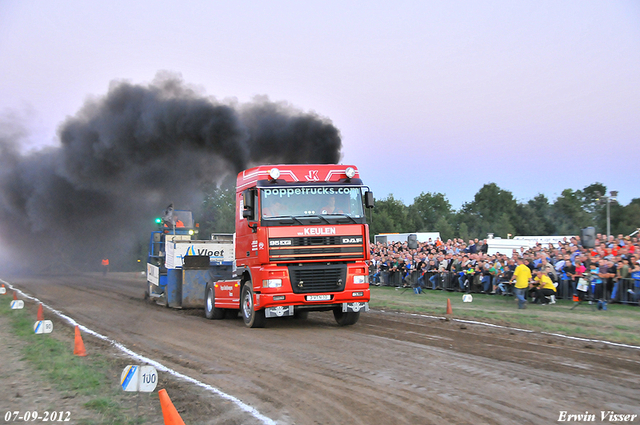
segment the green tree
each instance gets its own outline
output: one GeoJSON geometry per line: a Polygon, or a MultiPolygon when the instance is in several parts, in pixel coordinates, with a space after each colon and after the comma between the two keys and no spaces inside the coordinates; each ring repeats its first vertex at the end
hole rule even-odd
{"type": "Polygon", "coordinates": [[[512,223],[515,219],[517,203],[511,192],[501,189],[494,183],[490,183],[484,185],[476,194],[472,202],[464,204],[461,211],[461,218],[469,227],[470,233],[472,237],[485,238],[487,233],[496,233],[496,226],[514,228],[512,223]]]}
{"type": "Polygon", "coordinates": [[[506,238],[510,233],[511,235],[515,234],[515,228],[511,222],[511,218],[508,213],[504,212],[500,217],[494,225],[494,236],[504,238],[506,238]]]}
{"type": "Polygon", "coordinates": [[[470,235],[468,227],[466,223],[462,222],[461,224],[460,222],[458,229],[458,236],[466,242],[470,239],[470,235]]]}
{"type": "Polygon", "coordinates": [[[388,197],[376,201],[372,222],[370,224],[370,233],[372,237],[377,234],[384,233],[396,233],[415,232],[416,219],[409,214],[409,208],[400,200],[395,199],[393,195],[389,193],[388,197]]]}
{"type": "Polygon", "coordinates": [[[437,222],[443,217],[447,222],[451,217],[453,212],[450,203],[443,193],[422,192],[419,196],[414,199],[412,212],[414,211],[420,217],[422,226],[415,230],[422,231],[443,231],[438,227],[437,222]]]}
{"type": "Polygon", "coordinates": [[[444,216],[440,216],[435,224],[434,230],[440,232],[441,240],[446,241],[455,237],[456,237],[455,232],[453,226],[449,222],[444,216]]]}
{"type": "Polygon", "coordinates": [[[200,238],[204,239],[208,239],[211,233],[235,233],[235,180],[230,177],[223,181],[220,185],[212,183],[204,188],[205,195],[202,205],[202,209],[200,223],[200,238]]]}
{"type": "Polygon", "coordinates": [[[623,207],[616,205],[611,211],[611,233],[616,235],[620,233],[627,235],[636,231],[640,226],[640,198],[634,198],[627,206],[623,207]]]}
{"type": "Polygon", "coordinates": [[[539,194],[525,204],[521,203],[517,204],[514,223],[515,227],[515,231],[514,235],[552,235],[556,233],[553,217],[552,207],[544,194],[539,194]]]}
{"type": "Polygon", "coordinates": [[[607,187],[603,184],[597,182],[585,187],[581,192],[583,208],[585,212],[589,215],[591,221],[590,225],[595,226],[598,230],[606,231],[606,219],[607,191],[607,187]]]}
{"type": "Polygon", "coordinates": [[[555,201],[552,209],[555,219],[555,226],[558,235],[572,235],[579,234],[582,228],[590,226],[592,222],[591,218],[587,212],[583,209],[583,195],[580,190],[576,191],[569,189],[565,189],[559,197],[555,201]]]}

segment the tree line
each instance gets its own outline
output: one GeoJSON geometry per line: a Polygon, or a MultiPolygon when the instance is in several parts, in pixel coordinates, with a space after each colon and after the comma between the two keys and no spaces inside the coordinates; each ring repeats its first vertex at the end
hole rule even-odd
{"type": "MultiPolygon", "coordinates": [[[[510,191],[502,189],[495,183],[487,183],[477,192],[472,201],[464,203],[459,210],[453,209],[445,194],[434,192],[423,192],[408,206],[391,194],[377,201],[370,220],[370,234],[392,233],[427,232],[439,231],[443,239],[460,238],[467,240],[473,238],[486,238],[488,233],[504,238],[520,235],[579,235],[582,228],[593,226],[598,233],[606,233],[607,187],[601,183],[594,183],[580,190],[566,189],[552,202],[542,193],[525,202],[518,202],[510,191]]],[[[205,195],[199,220],[202,238],[213,232],[234,233],[235,179],[228,179],[219,184],[212,183],[204,189],[205,195]]],[[[640,198],[634,198],[626,207],[614,201],[609,202],[611,234],[630,234],[640,227],[640,198]]]]}

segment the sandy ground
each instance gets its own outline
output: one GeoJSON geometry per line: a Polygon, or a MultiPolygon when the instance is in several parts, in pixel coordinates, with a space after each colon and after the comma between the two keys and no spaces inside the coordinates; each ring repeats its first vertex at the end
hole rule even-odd
{"type": "MultiPolygon", "coordinates": [[[[12,284],[73,318],[82,324],[121,343],[135,351],[236,398],[279,424],[539,424],[556,423],[561,415],[596,414],[596,423],[609,423],[601,418],[601,411],[640,415],[640,350],[590,343],[403,314],[374,311],[364,314],[355,326],[343,328],[337,326],[331,313],[311,313],[306,321],[291,319],[269,319],[266,329],[246,329],[240,318],[220,321],[207,321],[201,311],[169,309],[143,301],[145,279],[133,274],[87,275],[20,278],[8,279],[12,284]]],[[[231,401],[188,383],[177,381],[169,393],[176,407],[194,423],[224,423],[251,424],[264,422],[231,401]]],[[[7,378],[2,374],[3,389],[7,378]]]]}

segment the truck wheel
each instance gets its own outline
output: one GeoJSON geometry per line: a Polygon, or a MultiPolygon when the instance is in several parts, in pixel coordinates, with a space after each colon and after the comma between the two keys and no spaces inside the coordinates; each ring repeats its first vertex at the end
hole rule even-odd
{"type": "Polygon", "coordinates": [[[347,326],[354,325],[359,319],[360,312],[342,312],[342,308],[337,308],[333,310],[334,317],[339,326],[347,326]]]}
{"type": "Polygon", "coordinates": [[[205,297],[205,315],[207,319],[212,319],[219,320],[224,318],[225,314],[225,310],[220,308],[215,308],[215,290],[214,286],[210,283],[206,284],[205,297]]]}
{"type": "Polygon", "coordinates": [[[264,327],[266,318],[265,317],[265,313],[263,309],[255,311],[254,308],[254,295],[251,281],[247,281],[242,288],[241,299],[241,311],[245,325],[250,328],[260,328],[264,327]]]}

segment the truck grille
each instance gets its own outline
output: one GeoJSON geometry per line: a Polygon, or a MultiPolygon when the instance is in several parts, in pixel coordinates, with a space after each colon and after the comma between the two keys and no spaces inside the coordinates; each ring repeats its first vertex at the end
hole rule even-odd
{"type": "Polygon", "coordinates": [[[339,292],[344,290],[347,272],[347,268],[346,264],[339,264],[337,265],[327,265],[321,266],[317,265],[291,266],[288,267],[293,293],[299,293],[339,292]]]}
{"type": "Polygon", "coordinates": [[[275,262],[290,261],[313,260],[338,260],[342,261],[346,260],[361,259],[364,255],[364,245],[362,235],[354,236],[325,236],[278,238],[273,238],[269,239],[269,256],[271,261],[275,262]]]}

